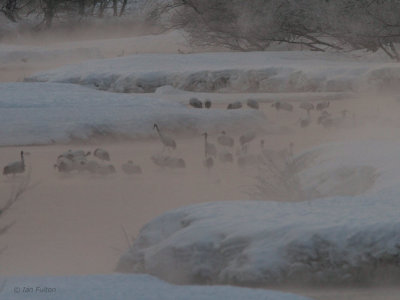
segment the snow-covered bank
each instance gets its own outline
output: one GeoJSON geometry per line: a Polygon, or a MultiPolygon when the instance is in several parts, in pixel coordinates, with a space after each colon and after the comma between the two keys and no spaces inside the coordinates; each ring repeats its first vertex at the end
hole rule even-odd
{"type": "Polygon", "coordinates": [[[67,142],[73,139],[86,140],[92,137],[109,137],[144,138],[156,136],[152,125],[158,122],[162,130],[185,134],[189,133],[194,134],[225,128],[240,129],[245,122],[247,128],[257,128],[264,117],[261,113],[250,110],[233,111],[221,110],[198,110],[190,109],[178,103],[158,98],[154,96],[110,93],[69,84],[47,83],[1,83],[0,88],[0,118],[2,126],[0,133],[0,145],[31,144],[44,144],[54,142],[67,142]]]}
{"type": "Polygon", "coordinates": [[[294,203],[245,201],[207,203],[185,207],[163,214],[143,227],[131,250],[120,259],[117,270],[124,272],[145,272],[173,282],[184,283],[246,284],[268,284],[297,282],[314,283],[367,283],[381,276],[380,271],[391,270],[383,280],[391,280],[397,283],[400,279],[400,222],[398,218],[400,207],[398,192],[387,191],[383,193],[355,197],[331,198],[309,202],[294,203]]]}
{"type": "Polygon", "coordinates": [[[154,92],[158,87],[169,85],[182,90],[202,92],[226,92],[230,91],[241,92],[340,92],[358,91],[364,89],[397,89],[400,76],[400,68],[396,64],[372,62],[365,60],[358,60],[337,54],[293,51],[289,52],[204,53],[198,54],[142,54],[110,59],[86,61],[84,63],[66,66],[58,69],[37,73],[27,78],[26,81],[45,81],[73,83],[92,86],[104,90],[119,92],[154,92]]]}
{"type": "Polygon", "coordinates": [[[99,300],[105,299],[122,300],[130,299],[135,300],[154,300],[159,299],[172,300],[185,300],[189,299],[198,300],[236,299],[241,300],[307,300],[308,298],[287,293],[271,291],[232,287],[222,287],[214,286],[210,287],[198,286],[178,286],[172,285],[150,276],[146,275],[94,275],[92,276],[50,277],[18,277],[4,278],[4,286],[0,284],[0,298],[6,300],[33,299],[70,300],[72,299],[99,300]]]}
{"type": "Polygon", "coordinates": [[[120,260],[116,270],[123,272],[140,272],[148,273],[173,282],[187,283],[247,284],[305,283],[309,284],[322,283],[336,284],[369,283],[375,281],[400,282],[400,210],[399,189],[400,168],[397,157],[400,143],[369,142],[355,142],[327,145],[312,149],[308,153],[317,154],[300,173],[305,188],[316,189],[320,196],[337,195],[332,197],[297,203],[253,201],[231,201],[207,203],[184,207],[165,213],[144,226],[132,247],[120,260]]]}

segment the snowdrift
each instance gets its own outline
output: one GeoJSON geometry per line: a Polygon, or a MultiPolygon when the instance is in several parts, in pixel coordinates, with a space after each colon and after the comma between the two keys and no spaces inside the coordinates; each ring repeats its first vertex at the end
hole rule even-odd
{"type": "Polygon", "coordinates": [[[263,290],[258,290],[233,287],[219,287],[215,286],[211,287],[195,286],[174,286],[153,277],[146,275],[91,275],[93,276],[47,277],[23,277],[5,278],[3,289],[0,293],[2,299],[11,299],[15,300],[24,299],[40,300],[44,299],[61,300],[79,299],[92,300],[107,300],[111,299],[120,300],[130,299],[135,300],[154,300],[159,299],[172,300],[185,300],[189,299],[198,300],[236,299],[259,300],[310,300],[308,298],[287,293],[263,290]]]}
{"type": "Polygon", "coordinates": [[[258,285],[284,283],[331,284],[367,283],[376,279],[400,281],[400,223],[398,216],[400,209],[400,202],[394,193],[388,192],[375,195],[318,200],[310,202],[294,203],[245,201],[208,203],[185,207],[164,214],[144,226],[129,252],[121,258],[116,271],[127,272],[148,273],[169,281],[188,284],[193,283],[258,285]],[[386,273],[389,278],[379,278],[382,270],[392,269],[392,273],[386,273]]]}
{"type": "Polygon", "coordinates": [[[257,129],[264,118],[262,114],[253,110],[228,111],[224,110],[199,110],[191,109],[173,101],[163,100],[156,96],[109,93],[75,85],[54,83],[0,83],[0,118],[2,122],[2,129],[0,133],[0,145],[33,144],[43,144],[55,142],[67,142],[73,140],[87,140],[91,138],[120,138],[127,139],[155,137],[156,134],[153,129],[153,124],[158,123],[163,131],[172,131],[176,134],[200,134],[206,130],[211,131],[226,128],[237,130],[244,127],[257,129]]]}
{"type": "Polygon", "coordinates": [[[357,59],[338,54],[293,51],[289,52],[253,52],[239,53],[235,52],[223,53],[179,54],[142,54],[110,59],[87,61],[83,63],[66,66],[58,69],[37,73],[25,79],[27,81],[48,81],[72,83],[91,86],[99,89],[117,92],[149,93],[164,85],[169,85],[182,90],[200,92],[329,92],[349,92],[367,89],[377,89],[382,90],[397,89],[400,76],[400,68],[395,64],[357,59]]]}
{"type": "MultiPolygon", "coordinates": [[[[391,164],[397,156],[399,144],[389,144],[384,147],[376,141],[328,145],[303,172],[304,187],[318,189],[319,197],[333,195],[337,196],[316,199],[312,201],[296,202],[234,201],[206,203],[181,208],[165,213],[144,226],[128,252],[120,258],[116,271],[127,272],[148,273],[176,283],[197,283],[259,285],[288,283],[305,284],[334,284],[369,283],[376,280],[400,282],[400,205],[398,184],[400,176],[398,163],[391,164]],[[348,191],[348,186],[363,182],[367,187],[348,191]],[[338,172],[343,166],[353,171],[338,172]],[[372,169],[374,178],[371,182],[369,177],[372,169]]],[[[322,150],[323,146],[309,151],[314,152],[322,150]]]]}

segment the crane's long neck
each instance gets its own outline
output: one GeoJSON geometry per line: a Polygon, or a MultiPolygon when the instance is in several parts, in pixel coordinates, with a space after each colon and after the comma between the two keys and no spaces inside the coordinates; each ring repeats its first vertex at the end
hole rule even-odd
{"type": "Polygon", "coordinates": [[[157,125],[155,125],[155,128],[158,134],[162,141],[164,138],[159,129],[157,125]]]}
{"type": "Polygon", "coordinates": [[[23,166],[25,166],[24,159],[23,151],[21,151],[21,162],[23,166]]]}
{"type": "Polygon", "coordinates": [[[204,134],[205,139],[203,140],[205,141],[204,146],[205,156],[207,159],[207,134],[204,134]]]}

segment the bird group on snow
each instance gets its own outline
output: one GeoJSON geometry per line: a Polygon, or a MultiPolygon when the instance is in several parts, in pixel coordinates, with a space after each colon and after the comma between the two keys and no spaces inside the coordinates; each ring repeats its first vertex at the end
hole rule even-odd
{"type": "MultiPolygon", "coordinates": [[[[82,172],[86,171],[93,174],[108,175],[116,172],[116,168],[111,163],[111,157],[109,152],[102,148],[96,148],[93,152],[81,150],[69,150],[59,155],[54,166],[59,172],[68,173],[75,171],[82,172]]],[[[231,163],[235,161],[234,155],[232,151],[235,145],[235,139],[227,134],[226,131],[221,131],[220,135],[216,136],[216,141],[219,148],[209,140],[210,136],[207,132],[203,132],[204,140],[204,157],[203,164],[208,170],[214,166],[217,159],[222,163],[231,163]]],[[[319,112],[316,123],[326,128],[338,126],[347,118],[348,110],[342,110],[339,116],[333,116],[328,110],[330,103],[329,101],[323,101],[315,104],[308,102],[301,102],[298,107],[306,112],[306,116],[299,119],[298,123],[301,128],[307,128],[311,123],[311,111],[315,111],[319,112]]],[[[157,123],[154,123],[153,128],[156,132],[163,147],[161,153],[156,154],[151,156],[152,162],[159,167],[177,169],[186,167],[186,163],[183,158],[170,155],[172,151],[177,149],[177,144],[175,140],[162,131],[157,123]]],[[[248,154],[249,145],[256,139],[256,132],[250,131],[239,136],[237,143],[240,147],[236,149],[236,159],[239,166],[251,165],[259,162],[258,154],[248,154]]],[[[3,175],[14,175],[24,173],[26,169],[24,155],[24,151],[20,151],[20,160],[7,164],[3,169],[3,175]]],[[[142,174],[142,167],[129,160],[121,165],[122,171],[127,174],[142,174]]],[[[294,109],[294,105],[283,101],[275,101],[271,106],[275,108],[277,112],[282,111],[292,112],[294,109]]],[[[199,108],[211,108],[211,100],[207,99],[203,102],[196,98],[191,98],[189,103],[192,107],[199,108]]],[[[253,109],[259,109],[259,102],[254,99],[247,99],[247,106],[253,109]]],[[[227,109],[237,109],[243,107],[240,101],[229,103],[227,109]]],[[[261,153],[267,153],[264,147],[264,140],[260,140],[261,153]]],[[[291,143],[287,153],[289,156],[293,155],[293,144],[291,143]]],[[[353,123],[355,117],[353,112],[353,123]]]]}

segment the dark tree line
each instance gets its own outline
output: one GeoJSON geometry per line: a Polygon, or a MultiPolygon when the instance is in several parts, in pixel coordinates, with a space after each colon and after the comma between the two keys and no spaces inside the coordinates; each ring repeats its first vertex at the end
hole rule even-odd
{"type": "Polygon", "coordinates": [[[125,12],[128,0],[0,0],[0,10],[11,22],[18,22],[32,15],[36,15],[41,17],[42,21],[38,26],[52,27],[51,26],[55,17],[59,17],[63,19],[70,17],[77,17],[92,16],[103,17],[107,11],[114,16],[122,16],[125,12]]]}
{"type": "Polygon", "coordinates": [[[330,48],[340,51],[347,51],[363,49],[374,52],[381,49],[393,59],[400,61],[400,57],[395,44],[400,42],[400,0],[254,0],[250,1],[240,0],[175,0],[165,5],[164,10],[168,10],[171,15],[171,26],[175,28],[183,28],[189,35],[190,40],[194,45],[224,46],[234,50],[245,51],[264,51],[273,44],[279,43],[298,44],[315,51],[325,51],[330,48]]]}
{"type": "MultiPolygon", "coordinates": [[[[392,59],[400,61],[400,55],[395,45],[400,42],[400,0],[240,0],[145,0],[144,4],[148,9],[142,11],[147,19],[154,23],[158,20],[168,18],[168,28],[177,28],[185,30],[188,34],[190,42],[195,45],[221,46],[240,51],[263,51],[275,44],[280,43],[299,45],[314,51],[325,51],[330,48],[339,51],[348,51],[364,49],[375,52],[381,49],[392,59]]],[[[50,27],[55,17],[78,17],[91,16],[102,17],[106,14],[119,17],[125,12],[128,0],[0,0],[0,10],[9,20],[16,22],[33,14],[41,15],[43,26],[50,27]]]]}

